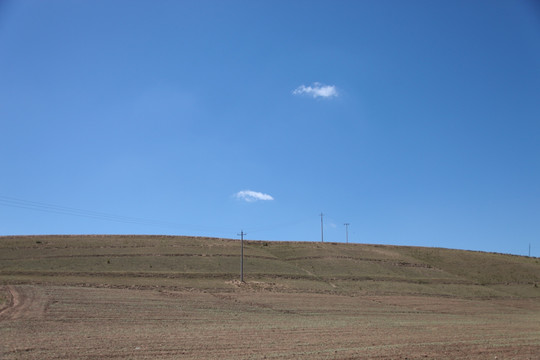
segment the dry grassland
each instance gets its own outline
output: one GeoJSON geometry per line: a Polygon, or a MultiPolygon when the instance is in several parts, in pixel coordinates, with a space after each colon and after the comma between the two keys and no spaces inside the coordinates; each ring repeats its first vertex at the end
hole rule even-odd
{"type": "Polygon", "coordinates": [[[451,250],[363,245],[249,242],[246,247],[246,284],[238,283],[238,242],[218,239],[159,237],[39,237],[0,238],[0,359],[360,359],[538,359],[540,352],[540,294],[537,287],[540,275],[537,259],[451,250]]]}

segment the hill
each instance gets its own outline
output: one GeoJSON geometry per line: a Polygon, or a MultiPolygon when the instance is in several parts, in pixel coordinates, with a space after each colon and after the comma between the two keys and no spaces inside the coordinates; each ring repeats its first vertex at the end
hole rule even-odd
{"type": "Polygon", "coordinates": [[[280,292],[304,292],[352,295],[428,295],[470,298],[495,298],[512,297],[535,298],[540,297],[540,262],[538,258],[448,249],[400,246],[332,243],[244,241],[244,270],[245,284],[239,283],[240,263],[240,240],[176,236],[51,235],[47,236],[0,236],[0,282],[4,284],[41,284],[107,287],[159,288],[234,291],[239,288],[280,292]]]}
{"type": "Polygon", "coordinates": [[[245,283],[240,283],[240,241],[214,238],[159,236],[40,236],[0,237],[0,327],[2,334],[0,359],[221,359],[316,359],[534,359],[540,351],[540,268],[539,259],[507,255],[445,249],[357,244],[245,241],[245,283]]]}

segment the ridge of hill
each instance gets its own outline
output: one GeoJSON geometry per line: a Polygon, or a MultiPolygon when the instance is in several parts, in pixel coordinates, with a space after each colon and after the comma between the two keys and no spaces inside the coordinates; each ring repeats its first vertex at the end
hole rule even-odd
{"type": "Polygon", "coordinates": [[[240,240],[201,237],[142,235],[44,235],[40,236],[0,236],[0,284],[54,284],[101,287],[179,288],[209,291],[234,291],[240,288],[252,291],[262,291],[331,293],[347,295],[376,294],[405,294],[475,298],[512,297],[540,298],[540,258],[452,249],[383,245],[279,241],[244,241],[244,283],[240,283],[240,240]]]}

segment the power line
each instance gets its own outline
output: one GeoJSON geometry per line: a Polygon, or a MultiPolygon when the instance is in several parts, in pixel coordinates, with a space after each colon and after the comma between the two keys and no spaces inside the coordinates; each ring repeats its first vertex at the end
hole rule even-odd
{"type": "Polygon", "coordinates": [[[250,232],[253,236],[253,233],[258,233],[271,231],[279,229],[287,228],[303,223],[307,222],[312,217],[310,216],[300,219],[300,220],[284,222],[262,225],[260,226],[262,227],[256,227],[250,230],[250,232]]]}
{"type": "MultiPolygon", "coordinates": [[[[23,209],[52,214],[74,216],[90,219],[120,223],[138,225],[166,227],[186,230],[186,228],[193,230],[202,231],[227,232],[232,229],[218,227],[193,225],[139,217],[133,217],[114,214],[55,204],[28,200],[0,195],[0,206],[23,209]]],[[[264,226],[254,230],[257,232],[263,232],[293,226],[308,220],[308,218],[302,220],[264,226]]],[[[324,242],[324,215],[321,211],[321,242],[324,242]]],[[[239,237],[247,234],[242,231],[243,235],[238,233],[239,237]]]]}
{"type": "Polygon", "coordinates": [[[31,201],[11,197],[1,196],[0,194],[0,205],[10,207],[19,208],[55,214],[75,216],[93,219],[115,222],[142,225],[148,225],[174,227],[181,227],[181,225],[173,222],[171,222],[134,217],[130,217],[94,211],[71,207],[62,206],[53,204],[31,201]]]}

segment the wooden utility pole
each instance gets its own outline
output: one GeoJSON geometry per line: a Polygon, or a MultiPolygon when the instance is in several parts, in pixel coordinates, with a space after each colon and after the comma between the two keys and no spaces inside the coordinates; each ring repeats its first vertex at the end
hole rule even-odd
{"type": "Polygon", "coordinates": [[[241,277],[240,277],[242,284],[244,281],[243,273],[244,263],[244,258],[243,239],[244,235],[248,235],[242,231],[244,230],[242,230],[240,234],[237,235],[241,236],[241,277]]]}
{"type": "Polygon", "coordinates": [[[346,229],[346,243],[348,243],[348,227],[350,224],[348,223],[343,224],[345,225],[346,229]]]}

